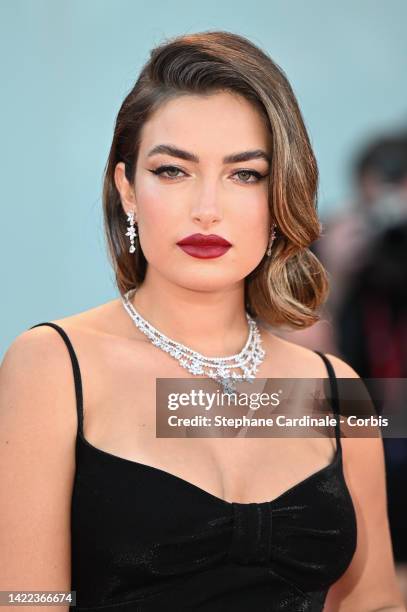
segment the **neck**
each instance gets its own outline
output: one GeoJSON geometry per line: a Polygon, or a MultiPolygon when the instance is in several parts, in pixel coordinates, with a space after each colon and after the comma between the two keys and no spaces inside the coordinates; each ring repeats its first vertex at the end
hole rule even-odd
{"type": "Polygon", "coordinates": [[[137,312],[159,331],[169,337],[208,357],[220,357],[239,353],[247,341],[249,330],[244,303],[244,281],[219,289],[198,290],[182,287],[154,274],[147,273],[145,280],[132,297],[131,301],[137,312]]]}

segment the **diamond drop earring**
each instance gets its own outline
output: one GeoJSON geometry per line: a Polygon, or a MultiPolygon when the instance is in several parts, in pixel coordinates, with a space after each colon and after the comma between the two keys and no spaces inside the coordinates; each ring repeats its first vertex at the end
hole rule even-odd
{"type": "Polygon", "coordinates": [[[137,237],[137,232],[135,228],[134,213],[134,211],[131,211],[127,213],[128,223],[129,223],[127,231],[125,235],[130,237],[130,243],[129,251],[130,253],[134,253],[136,249],[135,245],[134,244],[134,238],[137,237]]]}
{"type": "Polygon", "coordinates": [[[267,252],[267,257],[270,257],[271,255],[271,248],[276,236],[275,227],[276,229],[276,224],[273,223],[271,229],[271,231],[268,245],[267,252]]]}

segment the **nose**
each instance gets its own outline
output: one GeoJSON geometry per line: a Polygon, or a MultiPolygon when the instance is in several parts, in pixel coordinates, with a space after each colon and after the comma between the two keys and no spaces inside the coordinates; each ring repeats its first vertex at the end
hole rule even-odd
{"type": "Polygon", "coordinates": [[[223,218],[223,207],[221,203],[221,196],[219,192],[219,187],[214,179],[202,183],[199,193],[195,193],[194,201],[191,210],[191,216],[193,221],[204,227],[208,227],[222,220],[223,218]]]}

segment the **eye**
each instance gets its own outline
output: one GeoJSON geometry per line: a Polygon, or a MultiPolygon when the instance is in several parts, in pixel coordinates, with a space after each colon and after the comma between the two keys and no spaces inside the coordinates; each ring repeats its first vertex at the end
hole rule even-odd
{"type": "MultiPolygon", "coordinates": [[[[179,168],[175,166],[169,165],[162,165],[157,168],[149,171],[154,174],[168,180],[176,179],[186,175],[186,173],[179,168]]],[[[238,182],[245,184],[256,183],[265,178],[267,175],[262,175],[258,172],[253,170],[239,170],[232,175],[235,176],[239,176],[238,182]]]]}
{"type": "Polygon", "coordinates": [[[155,169],[149,171],[156,175],[161,176],[165,179],[173,179],[178,178],[182,175],[176,174],[180,172],[184,175],[185,175],[185,173],[177,167],[169,165],[162,165],[155,169]],[[168,174],[166,175],[168,176],[164,176],[164,173],[168,174]]]}
{"type": "Polygon", "coordinates": [[[262,175],[258,172],[253,170],[241,170],[234,173],[234,176],[238,175],[241,177],[238,182],[245,183],[257,183],[268,175],[262,175]],[[247,180],[252,177],[254,178],[254,180],[247,180]]]}

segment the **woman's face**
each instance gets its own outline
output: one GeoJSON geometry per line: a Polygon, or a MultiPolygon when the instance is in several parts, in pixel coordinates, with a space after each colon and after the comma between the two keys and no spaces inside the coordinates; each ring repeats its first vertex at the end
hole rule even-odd
{"type": "Polygon", "coordinates": [[[207,95],[184,95],[163,104],[143,126],[135,176],[134,192],[124,176],[124,164],[117,164],[115,176],[125,210],[134,210],[141,247],[148,263],[148,274],[158,274],[167,280],[187,288],[199,290],[216,290],[229,287],[243,280],[258,264],[265,254],[269,238],[270,220],[268,205],[268,178],[271,155],[271,138],[259,113],[245,98],[228,92],[207,95]],[[231,243],[230,248],[185,246],[181,248],[178,242],[194,234],[215,235],[231,243]],[[227,159],[238,155],[241,159],[227,159]]]}

